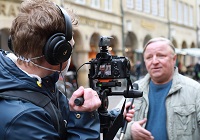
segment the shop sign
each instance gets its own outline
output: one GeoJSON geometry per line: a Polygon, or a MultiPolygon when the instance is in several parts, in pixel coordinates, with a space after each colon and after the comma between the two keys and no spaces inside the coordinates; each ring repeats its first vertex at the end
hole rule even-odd
{"type": "Polygon", "coordinates": [[[112,28],[112,24],[107,22],[102,21],[98,21],[87,17],[80,17],[80,24],[87,25],[91,27],[96,27],[106,29],[111,29],[112,28]]]}
{"type": "Polygon", "coordinates": [[[19,4],[12,3],[6,2],[0,2],[0,16],[3,17],[1,16],[6,17],[16,17],[19,11],[19,4]]]}

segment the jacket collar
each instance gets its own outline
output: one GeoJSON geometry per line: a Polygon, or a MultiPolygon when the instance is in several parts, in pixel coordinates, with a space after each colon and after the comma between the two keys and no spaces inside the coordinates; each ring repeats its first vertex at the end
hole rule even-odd
{"type": "MultiPolygon", "coordinates": [[[[181,84],[180,83],[181,79],[180,81],[180,74],[178,72],[178,68],[176,67],[175,66],[174,71],[172,82],[172,85],[170,89],[169,94],[171,94],[180,89],[181,88],[182,88],[181,84]]],[[[138,81],[135,82],[139,84],[139,90],[143,91],[145,95],[146,94],[147,94],[149,90],[149,83],[151,79],[149,73],[147,73],[144,78],[138,81]]]]}

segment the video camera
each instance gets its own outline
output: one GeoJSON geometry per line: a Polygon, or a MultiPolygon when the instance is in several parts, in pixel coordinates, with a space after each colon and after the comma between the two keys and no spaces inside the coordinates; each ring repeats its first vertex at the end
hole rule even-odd
{"type": "MultiPolygon", "coordinates": [[[[125,134],[127,123],[127,121],[124,121],[123,113],[125,105],[126,100],[122,107],[120,114],[116,116],[107,111],[109,103],[108,96],[119,96],[123,95],[126,98],[132,98],[132,103],[133,105],[134,98],[142,97],[143,93],[144,92],[138,91],[138,86],[135,82],[132,86],[132,83],[130,79],[130,61],[125,57],[112,56],[108,49],[109,48],[112,37],[106,37],[104,36],[100,38],[99,45],[100,51],[96,56],[96,58],[92,59],[88,64],[90,64],[90,67],[88,76],[90,84],[90,87],[95,90],[98,94],[101,101],[101,105],[98,109],[99,116],[100,120],[101,133],[103,133],[103,139],[108,140],[112,140],[116,134],[120,127],[123,127],[121,133],[125,134]],[[122,91],[123,92],[117,91],[112,91],[113,86],[114,87],[121,87],[121,82],[117,80],[120,79],[126,79],[126,90],[122,91]]],[[[81,98],[78,98],[74,101],[76,105],[80,106],[82,105],[84,101],[83,97],[79,97],[81,98]]]]}
{"type": "Polygon", "coordinates": [[[98,110],[99,116],[100,117],[101,133],[103,133],[103,139],[109,140],[113,139],[119,128],[125,126],[125,130],[126,129],[126,125],[122,123],[124,122],[123,113],[125,102],[121,110],[121,112],[117,117],[110,114],[107,112],[109,102],[108,97],[109,96],[118,95],[116,96],[122,95],[126,98],[135,98],[140,97],[144,94],[140,91],[138,91],[138,86],[135,90],[131,82],[130,77],[130,61],[125,57],[120,57],[112,55],[111,54],[108,49],[109,48],[112,37],[106,37],[104,36],[100,38],[99,45],[100,51],[96,56],[96,58],[92,59],[90,62],[90,67],[88,76],[90,83],[90,87],[97,91],[102,103],[98,110]],[[127,80],[127,84],[126,88],[127,89],[122,92],[114,92],[112,91],[112,87],[121,87],[121,82],[118,81],[118,79],[125,79],[127,80]]]}

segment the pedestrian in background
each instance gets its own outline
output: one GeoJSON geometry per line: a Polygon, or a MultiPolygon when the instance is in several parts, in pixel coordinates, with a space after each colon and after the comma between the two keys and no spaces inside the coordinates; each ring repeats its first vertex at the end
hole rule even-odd
{"type": "Polygon", "coordinates": [[[194,68],[194,72],[195,74],[194,79],[198,81],[199,79],[200,81],[200,58],[199,58],[197,63],[195,64],[194,68]]]}
{"type": "Polygon", "coordinates": [[[141,62],[138,60],[135,65],[135,70],[136,78],[138,81],[141,75],[141,62]]]}

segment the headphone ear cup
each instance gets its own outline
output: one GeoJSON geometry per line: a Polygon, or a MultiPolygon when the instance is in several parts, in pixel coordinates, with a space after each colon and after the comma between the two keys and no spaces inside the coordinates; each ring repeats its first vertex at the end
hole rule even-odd
{"type": "Polygon", "coordinates": [[[43,53],[46,60],[49,64],[54,65],[59,65],[59,64],[64,62],[68,60],[70,57],[72,53],[72,47],[70,43],[65,39],[65,34],[61,33],[57,33],[55,34],[49,38],[43,49],[43,53]]]}

